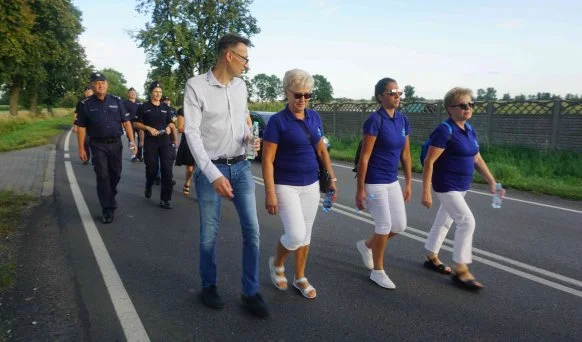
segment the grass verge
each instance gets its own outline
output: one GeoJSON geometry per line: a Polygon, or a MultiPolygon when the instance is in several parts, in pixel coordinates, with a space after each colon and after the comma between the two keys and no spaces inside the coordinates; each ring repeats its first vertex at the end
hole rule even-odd
{"type": "Polygon", "coordinates": [[[29,206],[34,201],[34,197],[26,194],[18,194],[12,191],[5,191],[0,191],[0,292],[2,292],[11,286],[16,268],[16,251],[8,246],[12,237],[21,221],[22,214],[23,210],[29,206]]]}
{"type": "Polygon", "coordinates": [[[68,115],[49,117],[32,118],[24,116],[15,116],[17,117],[4,116],[0,117],[0,152],[10,151],[43,145],[48,143],[50,138],[60,133],[72,125],[72,114],[69,110],[68,115]]]}
{"type": "MultiPolygon", "coordinates": [[[[512,188],[535,193],[552,195],[567,199],[582,200],[582,154],[569,151],[539,151],[528,148],[508,146],[510,147],[481,147],[481,153],[495,178],[503,184],[505,188],[512,188]]],[[[335,159],[353,162],[356,148],[361,137],[338,138],[330,137],[332,148],[330,152],[331,157],[335,159]]],[[[412,142],[411,147],[413,166],[413,172],[421,173],[422,169],[419,159],[421,143],[412,142]]],[[[479,183],[485,183],[479,174],[475,173],[473,181],[479,183]]]]}

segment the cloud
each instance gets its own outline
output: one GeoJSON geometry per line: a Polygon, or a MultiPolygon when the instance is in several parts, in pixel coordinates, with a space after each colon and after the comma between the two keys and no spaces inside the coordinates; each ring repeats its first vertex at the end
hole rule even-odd
{"type": "Polygon", "coordinates": [[[515,18],[511,19],[509,19],[503,22],[497,23],[497,27],[505,29],[520,29],[525,27],[527,23],[527,21],[523,19],[515,18]]]}

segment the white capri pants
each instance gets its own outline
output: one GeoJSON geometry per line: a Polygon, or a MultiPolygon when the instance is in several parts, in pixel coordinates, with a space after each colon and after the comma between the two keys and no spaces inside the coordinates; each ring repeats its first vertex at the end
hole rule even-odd
{"type": "Polygon", "coordinates": [[[375,234],[388,235],[390,232],[395,233],[400,233],[404,231],[407,225],[407,219],[404,200],[399,181],[388,184],[365,184],[365,188],[367,193],[367,202],[368,208],[373,218],[375,225],[375,234]]]}
{"type": "Polygon", "coordinates": [[[473,236],[475,228],[475,219],[470,209],[465,200],[466,191],[452,191],[448,192],[435,192],[441,203],[433,225],[430,230],[425,246],[428,251],[438,254],[445,238],[453,222],[457,223],[454,238],[453,261],[457,263],[468,264],[472,262],[472,248],[473,236]]]}
{"type": "Polygon", "coordinates": [[[288,250],[292,251],[310,244],[312,228],[318,209],[320,197],[319,188],[319,181],[306,186],[298,186],[275,184],[275,190],[278,202],[278,212],[283,224],[285,233],[281,236],[280,241],[283,246],[288,250]]]}

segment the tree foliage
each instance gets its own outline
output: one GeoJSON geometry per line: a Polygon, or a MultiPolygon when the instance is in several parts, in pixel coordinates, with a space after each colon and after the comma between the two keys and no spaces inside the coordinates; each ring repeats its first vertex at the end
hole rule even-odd
{"type": "Polygon", "coordinates": [[[250,14],[249,7],[253,0],[200,0],[196,1],[182,0],[138,0],[136,8],[138,13],[150,16],[150,20],[144,28],[134,33],[133,37],[146,52],[147,60],[158,77],[161,77],[160,72],[164,72],[167,77],[174,75],[177,86],[181,89],[188,78],[206,71],[216,62],[216,44],[220,37],[230,32],[249,38],[260,32],[256,19],[250,14]]]}
{"type": "Polygon", "coordinates": [[[114,69],[110,68],[106,68],[102,70],[101,69],[101,73],[105,75],[109,84],[108,89],[108,93],[114,95],[124,98],[127,98],[128,87],[126,86],[127,82],[124,75],[120,72],[114,69]]]}
{"type": "Polygon", "coordinates": [[[275,75],[269,75],[261,73],[254,76],[251,83],[252,84],[253,92],[260,101],[266,101],[270,102],[275,101],[282,96],[283,92],[282,85],[282,81],[275,75]]]}
{"type": "Polygon", "coordinates": [[[477,92],[477,100],[484,101],[493,101],[497,100],[497,91],[496,89],[492,87],[488,87],[486,90],[482,89],[478,89],[477,92]]]}
{"type": "Polygon", "coordinates": [[[416,100],[415,89],[416,88],[411,85],[406,85],[403,90],[405,99],[407,101],[412,101],[416,100]]]}
{"type": "Polygon", "coordinates": [[[317,74],[313,75],[314,80],[313,93],[313,101],[325,103],[331,102],[333,99],[333,88],[331,84],[324,76],[317,74]]]}

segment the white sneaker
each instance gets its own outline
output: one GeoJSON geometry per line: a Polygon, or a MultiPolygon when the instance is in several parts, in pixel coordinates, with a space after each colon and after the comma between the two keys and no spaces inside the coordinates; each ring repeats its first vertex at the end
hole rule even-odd
{"type": "Polygon", "coordinates": [[[395,289],[396,287],[395,285],[390,279],[387,275],[384,270],[373,270],[370,275],[370,279],[380,286],[384,288],[391,289],[395,289]]]}
{"type": "Polygon", "coordinates": [[[372,250],[368,248],[365,244],[365,240],[361,240],[356,243],[356,246],[361,255],[362,260],[365,266],[366,267],[371,270],[374,268],[372,250]]]}

